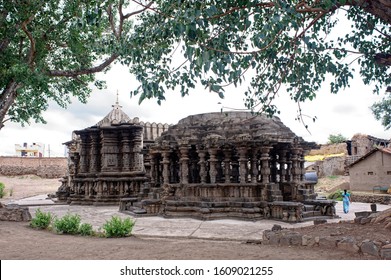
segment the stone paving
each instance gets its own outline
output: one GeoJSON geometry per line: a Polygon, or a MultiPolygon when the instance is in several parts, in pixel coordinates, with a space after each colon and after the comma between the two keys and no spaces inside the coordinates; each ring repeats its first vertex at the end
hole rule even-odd
{"type": "MultiPolygon", "coordinates": [[[[313,225],[313,221],[292,224],[279,221],[269,220],[248,221],[228,219],[206,221],[189,218],[184,218],[166,219],[158,216],[140,217],[134,217],[118,211],[119,206],[103,206],[97,207],[93,206],[67,205],[62,205],[56,204],[45,196],[38,196],[11,202],[12,203],[28,206],[33,217],[38,208],[45,212],[50,212],[59,217],[68,213],[79,214],[83,223],[90,223],[97,231],[108,220],[114,215],[124,218],[130,217],[136,221],[136,223],[132,233],[136,236],[145,237],[165,237],[188,238],[196,238],[222,240],[235,240],[239,241],[254,240],[259,240],[262,236],[263,231],[271,228],[276,224],[280,225],[285,228],[301,227],[311,225],[313,225]]],[[[329,219],[328,222],[338,222],[341,220],[353,220],[355,216],[353,212],[370,211],[370,204],[354,202],[351,205],[351,209],[348,214],[344,214],[342,208],[342,203],[338,202],[336,206],[336,213],[340,218],[329,219]]],[[[377,210],[380,211],[391,208],[391,205],[383,205],[377,204],[377,210]]]]}

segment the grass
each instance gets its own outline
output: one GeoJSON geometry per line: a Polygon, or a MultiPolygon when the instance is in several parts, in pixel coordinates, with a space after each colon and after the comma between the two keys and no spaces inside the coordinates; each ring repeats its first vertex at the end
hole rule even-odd
{"type": "Polygon", "coordinates": [[[6,192],[5,191],[5,187],[4,183],[0,182],[0,198],[3,198],[5,196],[6,192]]]}

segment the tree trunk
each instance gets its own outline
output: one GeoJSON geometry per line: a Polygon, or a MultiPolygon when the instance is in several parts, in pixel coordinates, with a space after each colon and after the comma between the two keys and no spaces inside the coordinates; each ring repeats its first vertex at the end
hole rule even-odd
{"type": "Polygon", "coordinates": [[[359,6],[363,8],[362,9],[371,14],[385,21],[389,24],[391,24],[391,0],[366,0],[364,1],[359,1],[359,6]]]}
{"type": "Polygon", "coordinates": [[[0,129],[4,127],[5,118],[8,111],[11,106],[14,102],[16,98],[17,94],[17,89],[20,88],[20,84],[12,80],[11,80],[3,91],[0,96],[0,129]]]}

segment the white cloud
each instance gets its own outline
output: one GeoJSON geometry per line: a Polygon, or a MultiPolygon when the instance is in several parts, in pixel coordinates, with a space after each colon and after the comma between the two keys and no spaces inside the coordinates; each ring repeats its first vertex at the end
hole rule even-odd
{"type": "MultiPolygon", "coordinates": [[[[25,127],[9,122],[0,132],[0,155],[14,155],[14,144],[40,142],[46,145],[46,157],[50,146],[50,156],[64,156],[64,148],[63,143],[70,140],[72,131],[86,128],[95,124],[105,116],[112,109],[111,105],[115,103],[117,90],[119,94],[119,103],[123,106],[122,110],[132,117],[138,117],[145,122],[157,122],[175,124],[181,119],[190,115],[218,111],[222,108],[243,108],[243,90],[234,88],[227,89],[225,99],[220,99],[215,93],[199,88],[192,91],[190,95],[182,98],[178,92],[168,92],[165,100],[160,107],[155,100],[146,100],[139,106],[137,96],[129,99],[129,92],[136,87],[137,83],[125,68],[115,65],[107,74],[100,77],[107,80],[107,89],[101,91],[94,89],[87,104],[82,104],[75,99],[68,109],[63,109],[55,104],[50,105],[48,111],[44,113],[47,124],[35,124],[25,127]]],[[[391,138],[391,131],[385,131],[380,122],[376,121],[369,110],[369,106],[374,102],[380,100],[381,96],[372,95],[370,88],[357,81],[348,89],[336,95],[329,93],[327,85],[318,93],[316,99],[302,104],[301,108],[310,133],[305,128],[303,124],[296,120],[298,106],[282,91],[276,103],[281,111],[280,120],[294,132],[308,141],[314,141],[320,143],[326,143],[329,135],[340,133],[346,137],[350,138],[356,133],[368,134],[377,137],[387,139],[391,138]],[[313,123],[312,118],[316,116],[317,120],[313,123]]]]}

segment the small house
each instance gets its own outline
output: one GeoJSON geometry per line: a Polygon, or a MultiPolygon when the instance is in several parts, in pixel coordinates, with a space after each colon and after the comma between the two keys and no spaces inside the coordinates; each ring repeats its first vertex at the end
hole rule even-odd
{"type": "Polygon", "coordinates": [[[390,187],[391,183],[391,148],[375,148],[354,162],[349,166],[350,185],[350,189],[354,191],[373,191],[374,187],[390,187]]]}

